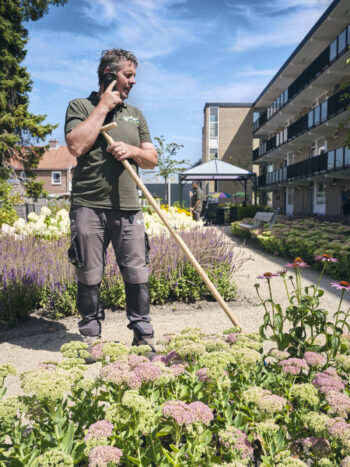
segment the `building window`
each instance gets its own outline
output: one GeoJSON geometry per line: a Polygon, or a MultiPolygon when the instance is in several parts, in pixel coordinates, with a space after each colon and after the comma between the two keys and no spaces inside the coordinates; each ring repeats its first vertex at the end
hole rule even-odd
{"type": "Polygon", "coordinates": [[[317,155],[316,150],[316,142],[315,142],[311,145],[310,150],[310,158],[313,157],[315,157],[317,155]]]}
{"type": "Polygon", "coordinates": [[[346,147],[345,148],[344,165],[346,166],[350,165],[350,148],[346,147]]]}
{"type": "Polygon", "coordinates": [[[338,54],[344,50],[346,46],[346,28],[345,28],[338,37],[338,54]]]}
{"type": "Polygon", "coordinates": [[[336,151],[335,164],[337,169],[338,168],[342,168],[343,166],[343,148],[338,148],[336,151]]]}
{"type": "Polygon", "coordinates": [[[326,152],[327,152],[327,143],[325,139],[323,138],[319,140],[318,141],[318,155],[320,155],[326,152]]]}
{"type": "Polygon", "coordinates": [[[217,159],[218,157],[218,149],[216,148],[210,148],[209,151],[209,160],[217,159]]]}
{"type": "Polygon", "coordinates": [[[326,200],[326,185],[323,183],[317,183],[316,200],[316,205],[325,204],[326,200]]]}
{"type": "Polygon", "coordinates": [[[320,122],[320,106],[317,106],[314,110],[314,125],[318,125],[320,122]]]}
{"type": "Polygon", "coordinates": [[[330,61],[332,61],[337,55],[337,39],[335,39],[330,45],[330,61]]]}
{"type": "Polygon", "coordinates": [[[209,111],[210,117],[209,116],[210,122],[210,138],[217,138],[218,136],[218,107],[210,107],[209,111]]]}
{"type": "Polygon", "coordinates": [[[59,171],[54,171],[56,172],[52,172],[52,185],[61,185],[61,172],[59,171]]]}
{"type": "Polygon", "coordinates": [[[334,168],[334,160],[335,152],[333,151],[329,151],[328,154],[328,160],[327,169],[329,170],[333,170],[334,168]]]}
{"type": "Polygon", "coordinates": [[[327,118],[328,112],[328,99],[321,104],[321,122],[324,122],[327,118]]]}
{"type": "Polygon", "coordinates": [[[311,110],[308,114],[308,128],[312,127],[314,122],[313,114],[313,110],[311,110]]]}

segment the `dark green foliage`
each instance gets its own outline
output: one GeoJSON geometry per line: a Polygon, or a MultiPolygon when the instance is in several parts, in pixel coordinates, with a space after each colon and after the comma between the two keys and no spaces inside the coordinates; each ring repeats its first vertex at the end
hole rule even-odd
{"type": "Polygon", "coordinates": [[[44,182],[42,181],[36,181],[32,179],[25,184],[27,197],[32,198],[36,202],[39,198],[43,198],[47,197],[48,193],[44,188],[44,182]]]}
{"type": "MultiPolygon", "coordinates": [[[[262,229],[255,229],[252,233],[259,245],[265,250],[276,255],[282,256],[292,259],[298,256],[315,269],[321,269],[321,263],[314,260],[315,255],[328,254],[338,259],[338,262],[329,264],[327,271],[332,277],[348,280],[350,268],[350,227],[336,222],[323,221],[314,218],[298,219],[291,220],[283,218],[271,227],[267,225],[262,229]]],[[[243,238],[250,238],[251,234],[249,230],[239,227],[239,221],[232,223],[232,233],[243,238]]],[[[252,219],[247,219],[247,223],[253,223],[252,219]]]]}
{"type": "MultiPolygon", "coordinates": [[[[25,47],[28,40],[28,30],[22,25],[27,19],[36,20],[42,17],[47,11],[49,5],[63,5],[67,0],[9,0],[0,2],[0,41],[1,45],[0,66],[0,168],[8,167],[11,159],[18,158],[26,170],[37,166],[44,151],[44,147],[36,147],[32,144],[44,141],[46,136],[50,134],[56,126],[42,123],[46,117],[45,115],[35,115],[29,112],[29,94],[32,88],[32,82],[26,68],[21,65],[26,55],[25,47]]],[[[2,170],[0,174],[3,178],[7,178],[2,170]]]]}

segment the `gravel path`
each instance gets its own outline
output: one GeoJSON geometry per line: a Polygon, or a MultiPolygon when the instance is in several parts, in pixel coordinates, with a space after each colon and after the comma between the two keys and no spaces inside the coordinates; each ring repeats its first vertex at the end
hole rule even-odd
{"type": "MultiPolygon", "coordinates": [[[[59,321],[51,321],[34,313],[26,322],[10,330],[0,330],[0,363],[8,363],[13,365],[17,368],[18,374],[37,365],[40,361],[59,360],[61,356],[59,349],[63,343],[80,339],[77,327],[78,318],[74,317],[65,318],[59,321]]],[[[222,229],[228,235],[227,239],[237,251],[247,259],[240,270],[235,273],[234,279],[237,285],[239,296],[237,301],[229,303],[230,309],[245,331],[251,332],[257,331],[262,322],[263,313],[261,308],[254,306],[257,302],[254,284],[258,281],[261,285],[261,291],[263,295],[267,293],[266,282],[255,279],[258,275],[268,271],[273,272],[282,269],[287,260],[270,255],[258,249],[254,244],[250,243],[244,245],[239,239],[230,237],[228,226],[222,229]]],[[[219,305],[215,302],[207,302],[201,301],[194,304],[173,303],[162,306],[152,306],[152,318],[156,336],[160,337],[166,333],[179,331],[186,327],[199,327],[208,332],[221,332],[233,325],[219,305]]],[[[103,327],[102,338],[116,340],[130,344],[132,339],[132,332],[125,327],[128,323],[124,312],[108,312],[103,327]]],[[[335,313],[339,300],[340,293],[330,286],[331,279],[325,275],[321,282],[321,287],[326,291],[322,301],[322,307],[327,309],[331,313],[335,313]]],[[[286,302],[285,293],[279,278],[272,280],[274,300],[282,304],[286,302]]],[[[19,383],[17,377],[8,377],[7,382],[8,391],[6,395],[14,395],[20,392],[19,383]]],[[[319,274],[311,270],[304,270],[302,274],[304,279],[304,286],[317,283],[319,274]]],[[[94,375],[98,370],[98,364],[90,366],[88,372],[94,375]]],[[[344,301],[344,308],[350,306],[350,293],[344,301]]]]}

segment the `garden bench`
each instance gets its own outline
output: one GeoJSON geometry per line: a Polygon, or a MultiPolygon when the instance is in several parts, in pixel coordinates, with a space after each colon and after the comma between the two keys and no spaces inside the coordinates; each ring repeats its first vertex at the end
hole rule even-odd
{"type": "Polygon", "coordinates": [[[254,217],[253,220],[253,224],[242,223],[238,224],[240,226],[239,227],[251,230],[257,228],[264,226],[263,225],[263,224],[267,223],[271,226],[275,221],[276,213],[274,212],[257,212],[254,217]]]}

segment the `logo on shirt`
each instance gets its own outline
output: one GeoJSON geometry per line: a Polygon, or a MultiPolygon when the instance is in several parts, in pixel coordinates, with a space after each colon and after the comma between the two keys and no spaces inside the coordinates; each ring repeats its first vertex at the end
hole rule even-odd
{"type": "Polygon", "coordinates": [[[130,116],[123,116],[123,120],[129,122],[136,124],[140,123],[139,122],[139,118],[130,116]]]}

